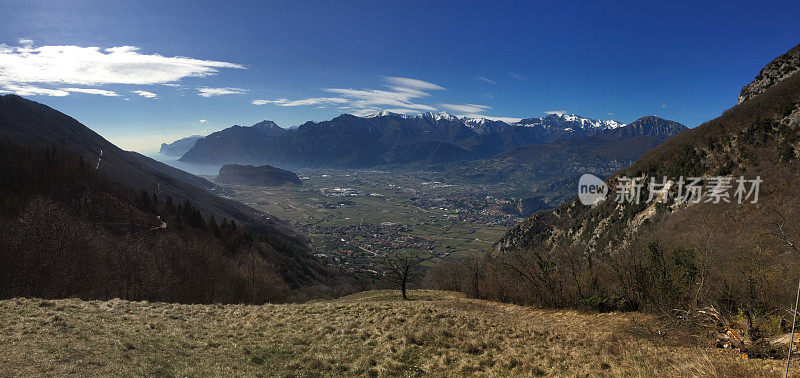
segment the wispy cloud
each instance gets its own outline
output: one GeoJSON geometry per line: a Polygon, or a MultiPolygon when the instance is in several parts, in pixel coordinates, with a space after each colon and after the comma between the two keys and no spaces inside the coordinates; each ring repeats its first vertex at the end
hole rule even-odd
{"type": "Polygon", "coordinates": [[[23,96],[39,95],[60,97],[67,96],[71,93],[80,93],[98,95],[110,97],[116,97],[120,96],[116,92],[94,88],[61,88],[55,89],[36,87],[38,86],[26,85],[8,84],[0,87],[0,93],[12,93],[23,96]]]}
{"type": "Polygon", "coordinates": [[[390,83],[396,86],[407,88],[412,88],[426,90],[444,90],[445,88],[435,84],[421,80],[417,79],[401,77],[386,77],[386,80],[390,83]]]}
{"type": "Polygon", "coordinates": [[[206,97],[235,94],[245,94],[250,90],[240,88],[236,88],[228,87],[218,88],[201,87],[197,88],[199,96],[206,97]]]}
{"type": "Polygon", "coordinates": [[[508,72],[509,76],[517,80],[523,81],[528,79],[523,75],[519,73],[515,72],[508,72]]]}
{"type": "Polygon", "coordinates": [[[252,101],[252,104],[257,105],[273,104],[286,107],[301,106],[325,104],[343,104],[348,102],[347,99],[335,97],[320,97],[316,98],[312,98],[297,100],[280,99],[270,100],[265,100],[261,99],[252,101]]]}
{"type": "Polygon", "coordinates": [[[413,99],[429,96],[430,94],[426,92],[411,88],[395,87],[391,87],[391,90],[368,89],[367,90],[344,88],[329,88],[325,91],[338,94],[349,99],[351,106],[357,108],[388,107],[414,109],[424,111],[433,111],[437,109],[429,105],[414,103],[413,99]]]}
{"type": "Polygon", "coordinates": [[[482,76],[479,76],[475,79],[491,84],[495,84],[495,81],[482,76]]]}
{"type": "Polygon", "coordinates": [[[23,96],[31,96],[35,95],[50,96],[56,96],[60,97],[69,95],[69,92],[62,89],[55,89],[45,88],[29,85],[7,84],[3,85],[0,85],[0,93],[11,93],[23,96]]]}
{"type": "Polygon", "coordinates": [[[439,105],[451,111],[472,114],[481,113],[492,108],[490,106],[473,104],[472,104],[441,104],[439,105]]]}
{"type": "Polygon", "coordinates": [[[565,110],[549,110],[544,112],[546,114],[551,115],[555,114],[556,115],[562,115],[567,114],[567,111],[565,110]]]}
{"type": "Polygon", "coordinates": [[[302,99],[287,99],[283,98],[270,100],[264,99],[253,100],[251,104],[258,105],[272,104],[285,107],[319,105],[341,105],[340,109],[347,110],[354,115],[364,115],[383,109],[402,110],[396,112],[403,113],[437,110],[433,106],[417,103],[416,99],[430,96],[430,91],[445,90],[442,86],[422,80],[402,77],[384,77],[385,82],[384,89],[325,88],[326,92],[336,94],[336,97],[313,97],[302,99]]]}
{"type": "Polygon", "coordinates": [[[159,96],[155,93],[147,91],[141,90],[130,91],[133,93],[143,97],[153,99],[157,99],[158,97],[159,96]]]}
{"type": "Polygon", "coordinates": [[[110,97],[117,97],[120,95],[113,91],[93,88],[63,88],[63,90],[70,92],[89,94],[93,94],[98,95],[110,97]]]}
{"type": "Polygon", "coordinates": [[[385,108],[406,109],[420,111],[433,111],[437,109],[429,105],[417,103],[413,100],[429,96],[431,94],[427,91],[438,90],[445,90],[442,86],[417,79],[400,77],[386,77],[387,85],[388,89],[363,89],[341,88],[327,88],[326,91],[338,94],[348,99],[351,107],[362,109],[385,108]]]}
{"type": "Polygon", "coordinates": [[[32,95],[64,96],[72,92],[89,93],[84,91],[69,91],[58,86],[69,85],[91,85],[124,84],[134,85],[171,83],[187,77],[205,77],[217,74],[220,69],[246,69],[241,65],[228,62],[205,60],[183,57],[168,57],[153,53],[149,54],[141,53],[139,48],[134,46],[120,46],[108,48],[75,46],[74,45],[34,46],[33,41],[28,39],[20,39],[18,47],[0,44],[0,90],[23,95],[32,95]],[[42,86],[53,86],[57,88],[46,88],[42,86]]]}

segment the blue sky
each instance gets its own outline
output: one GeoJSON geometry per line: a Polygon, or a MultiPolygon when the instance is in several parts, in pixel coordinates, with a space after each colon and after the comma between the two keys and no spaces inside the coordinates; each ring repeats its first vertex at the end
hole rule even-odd
{"type": "Polygon", "coordinates": [[[739,89],[753,78],[767,62],[800,42],[800,2],[670,2],[659,5],[646,2],[544,2],[328,1],[281,2],[155,1],[120,2],[98,1],[0,1],[0,91],[18,93],[67,113],[124,148],[145,151],[157,149],[159,143],[183,136],[214,131],[235,124],[249,125],[268,118],[287,128],[311,120],[326,120],[342,113],[364,113],[377,109],[397,109],[408,112],[430,110],[513,118],[541,116],[548,111],[563,111],[590,117],[630,122],[641,116],[655,114],[694,127],[734,105],[739,89]]]}

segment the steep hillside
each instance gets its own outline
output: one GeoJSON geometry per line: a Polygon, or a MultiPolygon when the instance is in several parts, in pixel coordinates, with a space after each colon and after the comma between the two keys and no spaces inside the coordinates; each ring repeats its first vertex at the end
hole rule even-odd
{"type": "MultiPolygon", "coordinates": [[[[528,284],[507,285],[501,282],[486,290],[490,295],[557,306],[570,304],[610,308],[619,306],[644,307],[664,311],[677,308],[694,308],[712,305],[729,315],[741,313],[766,323],[787,324],[779,309],[791,303],[798,273],[798,252],[791,247],[800,236],[795,220],[800,202],[800,163],[797,152],[800,147],[800,73],[795,73],[707,123],[681,133],[645,154],[633,164],[608,178],[609,197],[595,206],[585,206],[575,200],[552,210],[540,212],[513,229],[493,247],[494,265],[526,272],[528,284]],[[623,177],[639,178],[643,184],[640,203],[619,203],[614,200],[623,177]],[[705,191],[698,203],[677,198],[680,177],[701,177],[705,191]],[[752,197],[740,204],[734,197],[739,176],[762,180],[758,203],[752,203],[752,197]],[[714,203],[708,194],[717,175],[731,178],[730,202],[714,203]],[[667,200],[647,202],[650,179],[661,181],[668,178],[667,200]]],[[[657,200],[665,194],[653,191],[657,200]]],[[[500,268],[488,274],[502,274],[500,268]]],[[[782,327],[773,327],[773,332],[780,332],[782,327]]]]}
{"type": "MultiPolygon", "coordinates": [[[[294,288],[326,282],[334,275],[310,254],[305,237],[292,231],[280,220],[239,203],[219,197],[212,192],[217,187],[206,180],[162,164],[138,154],[121,150],[72,118],[41,104],[15,96],[0,96],[0,183],[0,227],[4,228],[1,240],[4,261],[19,265],[1,279],[11,282],[25,271],[26,279],[37,276],[36,269],[68,264],[50,260],[57,257],[80,269],[105,274],[123,274],[132,269],[148,277],[163,269],[162,278],[175,272],[177,262],[181,261],[188,269],[182,273],[219,269],[220,274],[203,274],[209,280],[224,280],[226,263],[235,271],[246,256],[252,256],[258,264],[265,263],[287,284],[294,288]],[[128,265],[106,266],[99,257],[96,265],[92,263],[92,252],[118,263],[117,257],[135,259],[128,265]],[[213,231],[224,222],[236,242],[231,244],[213,231]],[[151,229],[164,230],[164,237],[146,237],[151,229]],[[188,248],[196,248],[196,254],[180,257],[188,248]],[[163,250],[169,248],[175,259],[161,260],[170,254],[163,250]],[[53,255],[48,248],[61,250],[61,254],[53,255]],[[53,222],[46,221],[48,211],[52,212],[53,222]],[[26,260],[18,260],[17,252],[25,254],[26,260]],[[186,238],[179,242],[167,242],[171,238],[186,238]],[[156,258],[152,257],[158,249],[163,253],[156,258]],[[40,239],[30,245],[31,237],[40,239]],[[247,241],[241,244],[240,235],[247,241]],[[27,235],[20,239],[13,235],[27,235]]],[[[55,272],[49,284],[64,290],[45,290],[47,297],[85,294],[92,298],[103,298],[109,293],[100,291],[86,293],[67,284],[76,272],[55,272]]],[[[34,295],[41,285],[25,280],[5,287],[2,295],[34,295]]],[[[149,287],[133,298],[144,299],[174,298],[149,287]]],[[[77,277],[105,280],[97,276],[84,273],[77,277]]],[[[159,282],[140,278],[141,282],[159,282]]],[[[129,297],[112,290],[118,296],[129,297]]],[[[190,285],[202,284],[197,280],[190,285]]]]}
{"type": "Polygon", "coordinates": [[[62,148],[77,157],[81,157],[90,164],[96,165],[98,171],[118,183],[136,189],[155,193],[162,198],[171,197],[175,203],[189,201],[205,215],[215,215],[218,219],[227,218],[248,226],[259,232],[269,232],[300,250],[304,248],[304,238],[288,229],[278,218],[268,216],[240,203],[222,198],[214,194],[215,185],[204,179],[156,161],[137,153],[122,150],[74,119],[45,105],[14,95],[0,96],[0,137],[24,145],[62,148]]]}
{"type": "Polygon", "coordinates": [[[13,299],[0,302],[0,375],[163,376],[362,376],[453,376],[476,375],[503,376],[753,376],[778,375],[784,361],[744,359],[727,350],[710,348],[707,343],[651,316],[634,313],[595,314],[572,311],[551,311],[465,298],[451,292],[411,291],[411,301],[401,301],[397,292],[379,291],[362,293],[339,299],[294,305],[236,306],[179,305],[147,302],[13,299]]]}

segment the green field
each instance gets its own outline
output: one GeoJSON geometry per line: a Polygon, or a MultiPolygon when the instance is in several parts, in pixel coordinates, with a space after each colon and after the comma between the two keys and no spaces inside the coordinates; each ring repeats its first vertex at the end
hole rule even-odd
{"type": "Polygon", "coordinates": [[[426,176],[404,173],[356,170],[352,171],[334,171],[305,170],[298,172],[303,179],[303,186],[287,185],[277,187],[227,186],[234,193],[231,198],[288,221],[293,226],[311,237],[312,245],[317,253],[336,258],[341,265],[356,269],[372,269],[383,254],[404,250],[416,251],[433,261],[439,259],[458,258],[487,249],[512,225],[521,219],[497,210],[502,200],[486,199],[487,193],[480,188],[450,185],[428,181],[426,176]],[[334,193],[335,188],[352,189],[344,193],[334,193]]]}

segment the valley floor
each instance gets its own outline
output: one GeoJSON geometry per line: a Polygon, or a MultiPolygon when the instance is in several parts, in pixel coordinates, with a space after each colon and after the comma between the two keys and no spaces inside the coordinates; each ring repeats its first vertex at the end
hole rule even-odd
{"type": "Polygon", "coordinates": [[[741,359],[734,351],[708,348],[706,343],[694,342],[650,316],[637,313],[600,314],[537,309],[486,301],[467,299],[456,293],[429,291],[411,291],[412,301],[402,301],[395,291],[369,291],[338,299],[298,304],[253,306],[243,305],[184,305],[148,302],[15,299],[0,301],[0,376],[33,375],[140,375],[153,376],[262,375],[266,376],[329,375],[522,375],[749,376],[782,374],[782,361],[741,359]]]}

